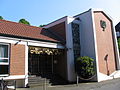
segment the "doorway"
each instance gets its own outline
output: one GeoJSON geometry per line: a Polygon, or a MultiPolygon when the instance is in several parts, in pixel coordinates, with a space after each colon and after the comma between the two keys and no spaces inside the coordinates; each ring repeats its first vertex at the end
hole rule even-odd
{"type": "Polygon", "coordinates": [[[54,70],[53,55],[41,54],[29,54],[29,59],[28,63],[29,63],[28,69],[30,74],[33,75],[45,77],[48,77],[52,75],[54,71],[54,70]]]}
{"type": "Polygon", "coordinates": [[[64,81],[68,79],[66,79],[67,77],[67,66],[66,51],[63,49],[46,48],[38,47],[33,47],[31,46],[29,47],[28,64],[29,75],[33,75],[36,76],[49,79],[51,83],[61,83],[61,81],[64,81]]]}

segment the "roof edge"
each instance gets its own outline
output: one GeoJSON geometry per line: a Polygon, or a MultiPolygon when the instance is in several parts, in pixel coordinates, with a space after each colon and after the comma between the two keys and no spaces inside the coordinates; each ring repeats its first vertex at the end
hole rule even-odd
{"type": "Polygon", "coordinates": [[[74,17],[74,18],[85,13],[90,11],[91,9],[88,10],[83,12],[72,17],[74,17]]]}
{"type": "Polygon", "coordinates": [[[90,9],[84,12],[74,16],[72,17],[76,17],[90,11],[95,12],[101,12],[105,14],[105,16],[107,16],[112,22],[113,20],[113,19],[110,15],[106,13],[106,11],[100,8],[90,8],[90,9]]]}
{"type": "Polygon", "coordinates": [[[113,19],[105,10],[97,8],[92,8],[94,9],[90,9],[94,12],[101,12],[108,18],[112,21],[113,21],[113,19]]]}
{"type": "Polygon", "coordinates": [[[34,38],[28,37],[19,36],[6,34],[1,34],[0,32],[0,36],[9,37],[22,39],[33,40],[40,41],[49,42],[56,43],[60,43],[62,42],[58,41],[46,40],[34,38]]]}
{"type": "Polygon", "coordinates": [[[40,27],[29,25],[17,22],[6,20],[2,19],[4,20],[0,20],[0,23],[2,23],[2,21],[5,22],[14,23],[15,24],[19,24],[30,27],[38,28],[42,29],[44,28],[40,27]]]}
{"type": "Polygon", "coordinates": [[[50,27],[58,24],[65,21],[68,16],[65,16],[52,22],[42,27],[45,28],[49,28],[50,27]]]}

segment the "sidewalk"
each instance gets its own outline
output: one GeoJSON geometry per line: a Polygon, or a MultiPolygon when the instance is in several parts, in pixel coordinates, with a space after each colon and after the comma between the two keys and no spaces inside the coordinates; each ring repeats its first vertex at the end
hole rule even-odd
{"type": "Polygon", "coordinates": [[[46,89],[42,86],[38,86],[31,88],[17,88],[17,90],[116,90],[120,90],[120,77],[119,79],[115,79],[102,82],[95,82],[91,83],[93,82],[89,83],[79,83],[78,87],[76,84],[66,85],[61,85],[51,86],[47,86],[47,88],[46,89]]]}

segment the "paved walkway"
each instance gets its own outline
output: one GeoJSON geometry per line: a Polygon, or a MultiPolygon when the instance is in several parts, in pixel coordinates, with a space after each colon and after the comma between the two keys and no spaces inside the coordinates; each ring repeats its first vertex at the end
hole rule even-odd
{"type": "Polygon", "coordinates": [[[45,89],[44,87],[40,86],[38,86],[30,88],[18,88],[17,90],[120,90],[120,78],[118,79],[108,80],[103,82],[99,82],[98,84],[98,82],[88,83],[79,83],[79,84],[77,87],[76,84],[66,85],[61,85],[51,86],[47,86],[47,88],[45,89]]]}

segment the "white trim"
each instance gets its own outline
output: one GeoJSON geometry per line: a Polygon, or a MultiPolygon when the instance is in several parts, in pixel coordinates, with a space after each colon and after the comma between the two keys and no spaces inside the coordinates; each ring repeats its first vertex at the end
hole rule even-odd
{"type": "Polygon", "coordinates": [[[10,53],[9,55],[10,51],[10,44],[6,43],[1,43],[0,41],[0,45],[4,45],[8,47],[8,52],[7,50],[8,54],[7,52],[8,56],[7,58],[1,57],[0,58],[1,59],[7,59],[9,61],[7,62],[0,62],[0,65],[9,65],[10,57],[10,53]]]}
{"type": "Polygon", "coordinates": [[[68,17],[67,16],[66,25],[66,41],[67,39],[66,44],[67,49],[68,47],[67,54],[67,71],[68,81],[71,82],[75,81],[76,80],[76,76],[74,66],[74,58],[73,45],[72,32],[71,22],[75,19],[74,18],[68,17]]]}
{"type": "Polygon", "coordinates": [[[96,60],[96,65],[97,77],[98,82],[99,80],[99,69],[98,56],[97,45],[96,32],[95,26],[95,22],[94,19],[95,21],[94,17],[94,13],[92,9],[90,9],[90,10],[92,17],[92,21],[93,25],[92,23],[93,27],[93,31],[94,35],[93,33],[94,37],[94,41],[95,47],[95,52],[96,56],[95,54],[96,60]]]}
{"type": "Polygon", "coordinates": [[[67,17],[66,15],[65,17],[64,17],[53,22],[43,27],[44,28],[48,28],[58,24],[66,21],[67,17]]]}
{"type": "Polygon", "coordinates": [[[0,79],[7,80],[14,80],[21,79],[25,79],[25,75],[12,75],[10,76],[4,77],[0,77],[0,79]]]}
{"type": "MultiPolygon", "coordinates": [[[[0,59],[2,60],[3,59],[4,60],[5,59],[9,61],[5,62],[0,62],[1,67],[2,66],[4,65],[8,65],[6,66],[9,67],[10,61],[10,44],[6,43],[1,43],[0,41],[0,45],[4,45],[7,46],[8,50],[7,51],[8,57],[7,58],[1,57],[0,59]]],[[[9,72],[7,74],[0,74],[0,76],[8,76],[9,72]]],[[[7,70],[9,71],[9,69],[7,70]]],[[[4,72],[3,71],[3,73],[4,73],[4,72]]]]}
{"type": "MultiPolygon", "coordinates": [[[[3,45],[8,45],[9,47],[9,43],[2,43],[0,40],[0,44],[3,45]]],[[[8,52],[8,54],[9,54],[9,53],[8,52]]]]}
{"type": "Polygon", "coordinates": [[[116,70],[118,71],[114,71],[111,75],[107,76],[107,75],[99,72],[99,81],[97,82],[99,82],[112,79],[116,78],[120,78],[120,70],[116,70]]]}
{"type": "Polygon", "coordinates": [[[20,42],[17,44],[20,44],[26,45],[27,42],[29,44],[27,45],[38,46],[44,47],[55,48],[59,48],[63,49],[65,47],[59,43],[48,42],[40,41],[30,40],[22,39],[15,38],[11,38],[0,36],[0,40],[2,40],[0,42],[3,43],[9,43],[16,44],[17,42],[20,42]],[[21,40],[21,42],[18,41],[20,41],[21,40]]]}
{"type": "Polygon", "coordinates": [[[7,86],[8,89],[12,89],[15,90],[15,86],[7,86]]]}
{"type": "Polygon", "coordinates": [[[28,82],[28,43],[26,43],[25,48],[25,77],[26,75],[25,80],[25,88],[27,86],[28,82]]]}
{"type": "Polygon", "coordinates": [[[25,46],[26,42],[25,39],[14,38],[10,37],[9,38],[4,36],[0,36],[0,42],[3,43],[9,43],[10,45],[10,43],[14,44],[18,43],[19,44],[24,44],[25,46]],[[21,42],[18,41],[22,40],[21,41],[21,42]]]}
{"type": "Polygon", "coordinates": [[[107,14],[105,10],[97,8],[93,8],[92,11],[95,12],[95,11],[102,12],[111,20],[113,21],[113,19],[108,13],[107,14]]]}
{"type": "Polygon", "coordinates": [[[9,65],[9,62],[5,63],[4,62],[0,62],[0,65],[9,65]]]}
{"type": "Polygon", "coordinates": [[[120,59],[119,55],[120,57],[119,52],[118,45],[117,38],[114,26],[113,27],[113,22],[111,22],[112,27],[111,25],[112,32],[113,34],[112,33],[113,37],[114,49],[115,49],[114,51],[115,53],[115,55],[116,59],[115,57],[117,64],[117,69],[120,70],[120,59]]]}
{"type": "Polygon", "coordinates": [[[8,58],[0,58],[1,59],[10,59],[8,58]]]}
{"type": "MultiPolygon", "coordinates": [[[[67,52],[67,80],[69,80],[69,73],[68,60],[68,50],[67,52]]],[[[66,35],[66,41],[67,39],[67,35],[68,23],[68,18],[65,22],[66,35]]],[[[68,49],[67,45],[67,41],[66,44],[66,46],[68,49]]]]}
{"type": "Polygon", "coordinates": [[[73,16],[76,18],[80,16],[80,15],[90,11],[95,12],[95,11],[102,12],[111,20],[113,20],[113,19],[110,15],[106,13],[106,11],[100,8],[90,8],[90,9],[80,14],[73,16]]]}
{"type": "Polygon", "coordinates": [[[0,78],[1,77],[9,76],[9,74],[0,74],[0,78]]]}
{"type": "Polygon", "coordinates": [[[63,49],[64,47],[62,45],[55,43],[42,42],[36,42],[38,43],[34,42],[28,42],[28,45],[31,46],[35,46],[44,47],[55,48],[59,48],[63,49]]]}

